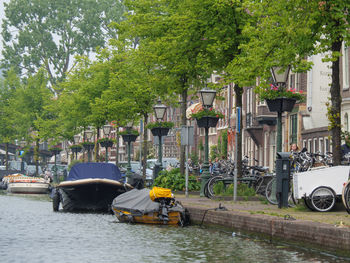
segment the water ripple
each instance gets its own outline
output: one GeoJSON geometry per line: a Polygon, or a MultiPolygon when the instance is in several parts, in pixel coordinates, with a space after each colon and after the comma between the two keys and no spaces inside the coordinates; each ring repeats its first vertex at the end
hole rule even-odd
{"type": "Polygon", "coordinates": [[[327,262],[344,262],[344,260],[332,257],[325,257],[302,250],[298,251],[288,248],[278,248],[262,241],[254,241],[249,238],[210,229],[204,229],[194,226],[184,228],[163,226],[120,224],[112,214],[100,214],[52,212],[52,204],[47,197],[36,197],[0,195],[0,254],[1,262],[9,263],[14,262],[32,263],[51,262],[59,263],[74,262],[94,263],[107,262],[138,262],[152,263],[163,262],[172,263],[191,262],[195,263],[208,262],[327,262]]]}

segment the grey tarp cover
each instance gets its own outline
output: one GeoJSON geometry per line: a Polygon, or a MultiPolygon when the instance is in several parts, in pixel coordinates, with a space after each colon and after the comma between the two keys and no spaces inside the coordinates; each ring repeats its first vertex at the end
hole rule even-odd
{"type": "Polygon", "coordinates": [[[113,201],[112,206],[117,209],[132,212],[138,212],[143,214],[151,212],[155,212],[159,210],[159,205],[161,205],[157,202],[154,202],[151,200],[149,195],[150,189],[145,188],[140,190],[138,189],[134,189],[120,195],[116,197],[113,201]]]}
{"type": "MultiPolygon", "coordinates": [[[[159,211],[160,204],[151,200],[149,195],[150,189],[145,188],[140,190],[138,189],[134,189],[120,195],[114,199],[112,204],[113,208],[120,210],[136,213],[147,214],[145,213],[155,212],[159,211]]],[[[183,208],[180,206],[174,206],[167,211],[183,211],[183,208]]]]}

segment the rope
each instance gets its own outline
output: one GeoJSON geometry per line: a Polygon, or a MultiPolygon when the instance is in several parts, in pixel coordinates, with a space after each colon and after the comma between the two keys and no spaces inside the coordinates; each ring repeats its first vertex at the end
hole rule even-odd
{"type": "Polygon", "coordinates": [[[203,216],[200,226],[201,228],[206,214],[206,213],[211,210],[218,211],[228,211],[226,207],[222,206],[221,207],[221,203],[219,203],[219,207],[215,208],[211,208],[206,210],[205,211],[203,215],[203,216]]]}

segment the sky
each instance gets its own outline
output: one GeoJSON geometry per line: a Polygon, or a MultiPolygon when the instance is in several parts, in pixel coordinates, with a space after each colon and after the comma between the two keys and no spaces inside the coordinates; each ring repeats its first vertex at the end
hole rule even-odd
{"type": "MultiPolygon", "coordinates": [[[[0,31],[1,29],[2,20],[4,17],[4,2],[9,2],[9,0],[0,0],[0,31]]],[[[2,46],[3,48],[2,42],[2,38],[0,33],[0,51],[2,51],[2,46]]],[[[3,52],[0,52],[0,58],[2,58],[2,57],[1,53],[3,52]]]]}

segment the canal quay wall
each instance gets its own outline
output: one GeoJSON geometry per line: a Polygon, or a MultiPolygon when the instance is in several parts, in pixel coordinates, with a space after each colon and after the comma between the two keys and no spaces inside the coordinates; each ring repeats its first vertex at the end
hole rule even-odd
{"type": "MultiPolygon", "coordinates": [[[[216,202],[205,198],[197,199],[197,203],[194,199],[181,198],[179,201],[188,209],[192,223],[215,226],[221,226],[229,229],[235,232],[239,231],[262,235],[264,239],[267,239],[273,242],[281,242],[301,245],[304,247],[314,248],[344,256],[350,257],[350,230],[349,225],[344,226],[342,221],[338,227],[331,224],[296,219],[288,213],[288,209],[282,209],[285,215],[277,214],[275,216],[263,214],[262,205],[255,207],[248,201],[245,206],[249,208],[245,211],[238,211],[233,202],[216,202]],[[226,208],[221,210],[218,206],[226,208]]],[[[323,214],[309,211],[309,213],[323,214]]],[[[244,206],[241,201],[240,207],[244,206]]],[[[350,223],[350,216],[349,220],[346,224],[350,223]]]]}

